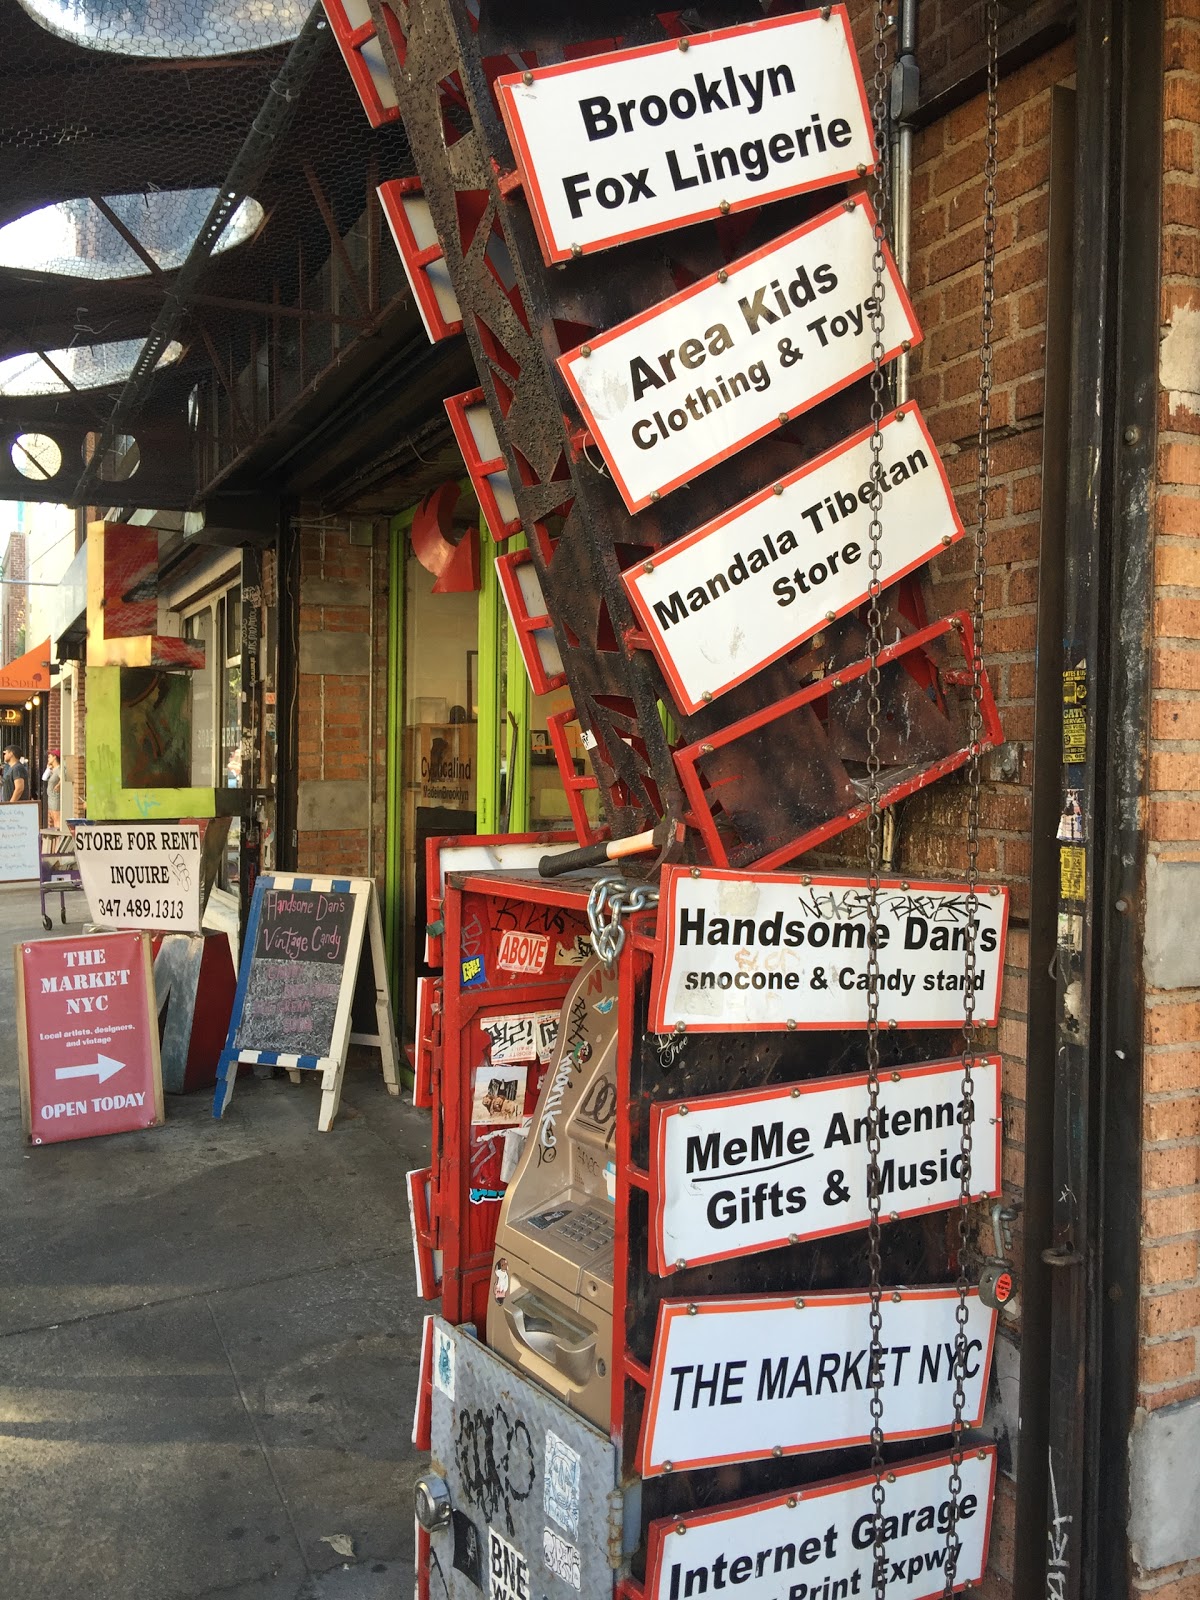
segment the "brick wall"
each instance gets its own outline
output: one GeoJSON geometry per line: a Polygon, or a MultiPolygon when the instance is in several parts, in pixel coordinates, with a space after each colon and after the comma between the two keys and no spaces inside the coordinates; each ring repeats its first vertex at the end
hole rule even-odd
{"type": "Polygon", "coordinates": [[[374,532],[374,544],[357,542],[343,522],[305,523],[301,517],[297,798],[298,867],[302,871],[362,876],[373,871],[382,884],[386,814],[387,535],[382,526],[374,532]]]}
{"type": "MultiPolygon", "coordinates": [[[[1200,1395],[1200,961],[1165,961],[1156,949],[1155,927],[1169,921],[1169,899],[1194,920],[1200,901],[1200,449],[1200,118],[1200,4],[1195,0],[1167,0],[1164,101],[1161,346],[1148,832],[1149,838],[1144,1088],[1141,1325],[1138,1403],[1146,1414],[1200,1395]]],[[[1154,1592],[1165,1600],[1195,1600],[1200,1594],[1200,1561],[1180,1567],[1137,1572],[1136,1593],[1154,1592]]]]}

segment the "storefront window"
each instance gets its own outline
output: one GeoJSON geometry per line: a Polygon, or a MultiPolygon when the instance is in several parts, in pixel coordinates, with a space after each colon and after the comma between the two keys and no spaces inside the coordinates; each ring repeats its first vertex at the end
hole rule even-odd
{"type": "Polygon", "coordinates": [[[434,578],[410,552],[406,562],[405,720],[403,762],[403,823],[405,846],[405,899],[410,935],[405,941],[405,1013],[414,1015],[416,975],[421,961],[425,918],[425,840],[438,834],[469,834],[476,830],[478,770],[477,747],[479,688],[479,596],[477,592],[434,594],[434,578]]]}
{"type": "Polygon", "coordinates": [[[192,783],[200,788],[213,785],[214,741],[214,687],[212,671],[213,619],[211,607],[207,607],[184,618],[184,638],[205,644],[205,669],[195,671],[192,676],[192,783]]]}

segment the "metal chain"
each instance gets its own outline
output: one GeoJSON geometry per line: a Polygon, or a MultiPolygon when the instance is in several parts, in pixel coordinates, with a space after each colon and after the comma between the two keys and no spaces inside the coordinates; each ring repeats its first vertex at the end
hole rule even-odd
{"type": "Polygon", "coordinates": [[[626,940],[625,918],[659,903],[659,891],[642,883],[632,887],[619,877],[602,877],[595,882],[589,894],[587,914],[593,949],[607,971],[612,972],[626,940]]]}
{"type": "Polygon", "coordinates": [[[884,1468],[881,1214],[882,1190],[880,1166],[879,899],[884,847],[882,823],[879,744],[881,714],[879,657],[883,647],[880,572],[882,568],[882,421],[886,408],[884,292],[886,280],[887,215],[890,191],[888,110],[890,85],[886,39],[889,22],[885,0],[876,0],[873,16],[873,126],[879,161],[872,188],[875,212],[871,322],[872,337],[871,408],[871,502],[868,621],[870,662],[867,676],[868,920],[867,1048],[868,1106],[867,1124],[868,1246],[870,1281],[870,1397],[873,1524],[872,1590],[875,1600],[885,1600],[888,1583],[887,1547],[884,1531],[884,1468]]]}
{"type": "Polygon", "coordinates": [[[969,731],[967,842],[967,885],[968,927],[964,969],[961,1166],[958,1211],[957,1293],[954,1374],[954,1415],[949,1493],[951,1513],[947,1523],[944,1596],[953,1595],[960,1543],[957,1532],[958,1509],[962,1488],[961,1468],[968,1344],[968,1264],[971,1254],[971,1160],[973,1149],[974,1091],[972,1071],[976,1053],[976,981],[979,904],[984,613],[991,467],[991,408],[995,285],[998,119],[999,0],[984,0],[987,68],[983,219],[983,254],[977,459],[977,492],[972,601],[971,689],[969,731]]]}

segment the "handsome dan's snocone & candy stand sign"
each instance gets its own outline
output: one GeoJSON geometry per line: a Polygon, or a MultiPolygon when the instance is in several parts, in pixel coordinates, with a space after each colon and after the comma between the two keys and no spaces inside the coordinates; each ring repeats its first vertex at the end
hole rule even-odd
{"type": "MultiPolygon", "coordinates": [[[[662,872],[650,1023],[654,1032],[844,1029],[866,1029],[868,1013],[870,892],[863,878],[748,872],[666,866],[662,872]]],[[[961,1027],[972,921],[975,925],[974,1017],[980,1027],[997,1025],[1009,897],[1007,887],[981,886],[974,896],[964,884],[882,880],[878,899],[878,982],[882,1025],[903,1028],[961,1027]]]]}

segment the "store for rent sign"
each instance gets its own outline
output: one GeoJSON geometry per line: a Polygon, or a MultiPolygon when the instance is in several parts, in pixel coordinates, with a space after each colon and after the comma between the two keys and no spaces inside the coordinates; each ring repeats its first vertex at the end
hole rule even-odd
{"type": "MultiPolygon", "coordinates": [[[[864,880],[840,876],[745,872],[665,866],[662,873],[650,1022],[654,1032],[844,1029],[865,1029],[868,1021],[870,893],[864,880]]],[[[882,1025],[909,1028],[962,1026],[967,983],[974,989],[974,1020],[981,1026],[997,1025],[1009,897],[1007,887],[983,886],[974,894],[963,884],[884,880],[879,888],[877,930],[879,1013],[882,1025]],[[967,973],[974,926],[974,975],[967,973]]]]}
{"type": "Polygon", "coordinates": [[[496,89],[545,260],[549,264],[722,214],[859,177],[876,165],[871,120],[845,8],[837,5],[820,14],[781,17],[539,68],[497,79],[496,89]]]}
{"type": "MultiPolygon", "coordinates": [[[[652,1270],[662,1273],[865,1227],[870,1219],[868,1132],[870,1099],[866,1074],[651,1106],[650,1249],[652,1270]]],[[[958,1204],[965,1173],[971,1194],[982,1198],[1000,1193],[1000,1062],[997,1056],[973,1058],[969,1103],[960,1059],[883,1071],[878,1092],[879,1166],[878,1197],[881,1217],[908,1217],[958,1204]],[[961,1143],[968,1126],[973,1137],[969,1171],[961,1143]]]]}
{"type": "Polygon", "coordinates": [[[660,1304],[640,1451],[640,1470],[644,1476],[864,1443],[871,1437],[869,1398],[878,1381],[886,1439],[913,1439],[948,1430],[955,1417],[955,1388],[961,1379],[965,1400],[962,1415],[968,1428],[981,1422],[997,1317],[972,1289],[966,1296],[965,1339],[959,1341],[957,1287],[884,1290],[880,1344],[873,1346],[870,1324],[871,1295],[866,1292],[769,1295],[660,1304]]]}
{"type": "Polygon", "coordinates": [[[115,928],[160,928],[174,932],[197,933],[201,931],[202,827],[200,823],[179,821],[163,823],[74,823],[73,830],[81,881],[94,921],[115,928]]]}
{"type": "Polygon", "coordinates": [[[912,403],[882,419],[879,464],[875,464],[871,426],[624,573],[623,582],[681,710],[694,713],[861,603],[869,593],[872,507],[881,503],[880,583],[889,585],[962,536],[963,529],[942,463],[918,408],[912,403]]]}
{"type": "Polygon", "coordinates": [[[891,255],[884,246],[883,306],[875,299],[875,217],[869,202],[861,196],[848,200],[562,357],[557,362],[629,509],[635,512],[873,370],[873,317],[881,312],[884,362],[921,336],[891,255]]]}
{"type": "MultiPolygon", "coordinates": [[[[874,1504],[875,1474],[867,1473],[806,1485],[801,1489],[653,1521],[648,1529],[647,1600],[678,1600],[734,1588],[741,1600],[832,1600],[836,1596],[868,1596],[872,1593],[877,1514],[874,1504]]],[[[944,1593],[947,1561],[952,1550],[956,1588],[981,1581],[987,1559],[996,1468],[996,1448],[987,1445],[967,1452],[958,1467],[960,1486],[956,1494],[952,1488],[954,1465],[949,1456],[888,1464],[880,1522],[887,1549],[887,1600],[929,1600],[944,1593]]]]}

